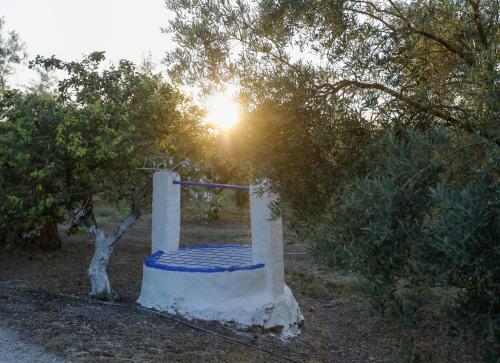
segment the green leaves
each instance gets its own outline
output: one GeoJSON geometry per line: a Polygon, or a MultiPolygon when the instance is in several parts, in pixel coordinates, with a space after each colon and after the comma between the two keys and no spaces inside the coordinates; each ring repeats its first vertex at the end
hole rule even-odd
{"type": "Polygon", "coordinates": [[[310,238],[317,253],[335,268],[342,267],[352,269],[361,276],[362,289],[366,292],[375,308],[390,315],[397,323],[414,327],[427,300],[421,298],[432,289],[448,285],[460,291],[453,314],[447,319],[459,321],[464,329],[469,328],[488,339],[492,353],[500,347],[500,263],[500,187],[499,178],[500,154],[495,142],[469,142],[467,135],[453,134],[440,129],[426,132],[406,130],[398,136],[390,132],[367,150],[369,168],[366,177],[354,179],[352,183],[341,188],[335,193],[330,206],[310,238]]]}
{"type": "Polygon", "coordinates": [[[498,353],[500,345],[500,266],[498,262],[500,257],[500,245],[498,236],[500,235],[500,184],[498,180],[498,169],[500,158],[495,163],[488,165],[470,185],[458,190],[454,190],[448,187],[443,187],[433,190],[433,195],[440,205],[439,212],[433,224],[433,237],[435,241],[435,246],[443,255],[447,264],[446,275],[454,285],[462,287],[460,294],[460,304],[455,311],[456,315],[472,329],[484,335],[489,343],[491,357],[498,353]]]}
{"type": "Polygon", "coordinates": [[[20,63],[25,58],[24,45],[16,32],[12,31],[5,35],[5,21],[3,17],[0,17],[0,90],[7,88],[7,77],[13,73],[14,66],[20,63]]]}
{"type": "Polygon", "coordinates": [[[96,197],[115,203],[129,201],[145,178],[151,177],[133,169],[140,167],[154,167],[163,160],[170,158],[180,161],[191,151],[191,157],[201,156],[203,148],[197,148],[208,137],[200,121],[201,113],[184,99],[177,90],[163,80],[161,76],[147,69],[139,71],[131,62],[121,61],[116,65],[104,66],[104,52],[95,52],[79,62],[64,62],[54,57],[50,58],[38,57],[31,65],[60,70],[66,74],[55,94],[31,92],[7,91],[0,95],[0,155],[0,220],[0,234],[7,240],[1,242],[11,245],[33,245],[44,232],[51,231],[71,213],[83,205],[91,205],[96,197]]]}
{"type": "MultiPolygon", "coordinates": [[[[253,176],[268,178],[289,208],[295,225],[304,226],[302,235],[314,245],[315,253],[331,265],[353,269],[365,277],[366,288],[382,310],[389,307],[403,319],[405,314],[417,314],[427,287],[452,280],[446,271],[454,271],[463,278],[474,279],[472,267],[480,265],[483,251],[497,257],[488,246],[488,235],[496,231],[491,222],[492,189],[484,192],[488,201],[472,202],[482,193],[472,188],[473,184],[493,186],[495,179],[487,181],[479,176],[498,155],[500,106],[500,70],[498,2],[492,1],[351,1],[347,0],[291,1],[186,1],[168,0],[167,5],[176,15],[169,28],[179,46],[165,58],[172,77],[181,82],[210,89],[228,80],[241,87],[240,99],[247,109],[240,126],[232,135],[236,157],[251,164],[253,176]]],[[[483,297],[491,293],[491,284],[499,282],[478,270],[477,274],[488,288],[473,290],[483,297]]],[[[465,314],[472,314],[465,305],[461,305],[465,314]]],[[[456,283],[461,289],[466,283],[456,283]]]]}
{"type": "Polygon", "coordinates": [[[0,230],[4,240],[0,241],[11,247],[37,245],[46,249],[53,241],[57,245],[57,234],[40,235],[48,231],[53,231],[55,225],[63,219],[62,205],[66,200],[63,193],[57,193],[61,186],[61,173],[58,169],[63,163],[56,161],[60,155],[55,144],[54,129],[61,123],[67,108],[58,104],[52,96],[37,94],[23,94],[19,92],[5,92],[0,95],[0,113],[3,120],[0,124],[0,133],[3,146],[0,150],[0,188],[3,192],[0,198],[0,230]],[[44,241],[46,236],[51,241],[44,241]]]}

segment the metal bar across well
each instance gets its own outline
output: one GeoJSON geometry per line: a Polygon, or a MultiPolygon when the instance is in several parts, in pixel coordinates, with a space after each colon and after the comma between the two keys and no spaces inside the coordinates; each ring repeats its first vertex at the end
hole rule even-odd
{"type": "Polygon", "coordinates": [[[174,184],[203,187],[212,188],[234,189],[243,190],[249,190],[249,186],[230,185],[226,184],[205,183],[205,182],[183,181],[174,180],[173,183],[174,184]]]}

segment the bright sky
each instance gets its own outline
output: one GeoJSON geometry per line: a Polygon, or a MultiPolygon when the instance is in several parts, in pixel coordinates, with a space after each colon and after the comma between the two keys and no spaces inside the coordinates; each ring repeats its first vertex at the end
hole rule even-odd
{"type": "MultiPolygon", "coordinates": [[[[68,61],[81,59],[83,55],[96,51],[105,51],[107,59],[115,62],[121,59],[126,59],[138,64],[146,57],[150,57],[153,62],[159,66],[156,70],[165,70],[161,63],[166,51],[175,48],[168,34],[162,34],[160,28],[167,26],[170,14],[165,7],[164,0],[0,0],[0,17],[4,17],[6,29],[16,31],[24,42],[30,59],[37,55],[50,56],[54,55],[60,59],[68,61]]],[[[229,129],[238,121],[239,109],[234,100],[234,89],[229,89],[224,92],[216,95],[204,102],[208,109],[207,121],[212,122],[222,129],[229,129]]],[[[36,78],[36,74],[23,65],[10,80],[11,85],[15,87],[27,86],[36,78]]],[[[184,91],[193,95],[197,93],[194,89],[182,87],[184,91]]]]}
{"type": "MultiPolygon", "coordinates": [[[[15,30],[26,44],[28,53],[31,59],[38,54],[46,56],[54,55],[62,60],[76,60],[93,51],[106,51],[107,58],[114,61],[124,58],[139,63],[146,56],[151,55],[153,62],[160,64],[165,51],[174,47],[167,34],[161,34],[160,27],[167,26],[169,14],[165,8],[163,0],[0,0],[0,16],[4,16],[7,30],[15,30]]],[[[20,70],[12,80],[14,85],[25,83],[34,76],[25,70],[20,70]]]]}

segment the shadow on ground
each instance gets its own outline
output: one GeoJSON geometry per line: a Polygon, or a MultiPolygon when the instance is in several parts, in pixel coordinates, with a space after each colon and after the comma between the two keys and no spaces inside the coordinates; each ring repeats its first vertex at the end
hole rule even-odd
{"type": "MultiPolygon", "coordinates": [[[[21,338],[27,342],[33,342],[48,352],[73,361],[127,361],[222,362],[270,362],[281,361],[278,357],[191,328],[173,320],[130,308],[101,305],[86,299],[89,286],[86,276],[86,269],[90,260],[93,246],[87,235],[64,236],[63,249],[54,253],[27,258],[4,254],[0,256],[0,318],[5,325],[20,332],[21,338]],[[60,293],[80,296],[82,300],[65,297],[60,293]]],[[[392,362],[399,348],[400,333],[385,321],[372,315],[366,301],[356,294],[348,277],[335,278],[315,268],[303,245],[296,243],[285,246],[286,278],[302,310],[305,320],[301,335],[287,342],[281,341],[278,336],[255,329],[241,331],[213,322],[194,321],[200,327],[241,340],[281,356],[304,362],[392,362]]],[[[109,274],[117,302],[121,304],[134,305],[139,294],[142,272],[142,262],[150,254],[150,215],[145,215],[138,221],[116,246],[109,268],[109,274]]],[[[185,244],[228,242],[250,243],[250,236],[247,217],[239,215],[223,215],[222,220],[209,224],[189,220],[183,221],[181,241],[185,244]]],[[[469,362],[475,360],[443,339],[434,329],[422,341],[420,350],[424,352],[426,361],[441,362],[469,362]]],[[[107,228],[112,228],[112,217],[107,228]]]]}

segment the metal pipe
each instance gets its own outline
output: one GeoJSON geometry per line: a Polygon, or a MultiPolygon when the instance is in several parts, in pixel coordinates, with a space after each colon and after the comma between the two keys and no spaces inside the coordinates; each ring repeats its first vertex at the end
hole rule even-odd
{"type": "Polygon", "coordinates": [[[223,184],[207,183],[203,182],[185,181],[173,180],[173,184],[177,184],[184,185],[201,187],[214,188],[230,189],[245,190],[249,190],[249,186],[245,186],[233,185],[223,184]]]}

